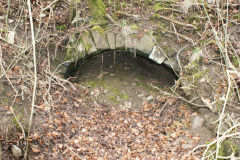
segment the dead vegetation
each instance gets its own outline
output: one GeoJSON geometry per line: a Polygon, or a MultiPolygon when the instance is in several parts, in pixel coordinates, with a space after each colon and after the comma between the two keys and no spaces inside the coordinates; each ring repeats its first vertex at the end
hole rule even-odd
{"type": "MultiPolygon", "coordinates": [[[[122,159],[139,158],[152,159],[157,157],[164,159],[233,159],[239,156],[239,146],[234,145],[239,142],[239,117],[234,113],[239,113],[240,99],[239,89],[240,85],[239,28],[240,19],[239,2],[234,0],[220,1],[197,1],[187,0],[175,2],[171,1],[156,1],[152,0],[130,2],[126,1],[103,1],[108,18],[104,17],[105,12],[98,12],[100,20],[93,16],[86,2],[81,0],[67,1],[55,0],[51,2],[43,0],[31,1],[19,0],[15,1],[3,0],[0,5],[0,81],[3,85],[10,86],[13,93],[8,90],[1,92],[0,115],[9,112],[20,128],[12,139],[0,132],[0,159],[10,159],[11,155],[7,148],[13,144],[19,146],[25,154],[27,160],[28,142],[30,143],[30,159],[46,159],[50,157],[54,159],[62,159],[72,157],[72,159],[98,159],[102,158],[115,159],[122,159]],[[210,142],[193,149],[194,145],[184,150],[183,145],[188,143],[181,138],[181,134],[191,139],[195,145],[198,138],[192,138],[184,129],[183,123],[188,125],[189,121],[187,112],[179,101],[179,95],[173,92],[170,97],[162,99],[155,105],[144,104],[142,111],[135,112],[127,111],[122,112],[115,110],[106,111],[102,105],[92,105],[84,112],[85,98],[73,97],[78,95],[77,91],[84,95],[88,94],[88,90],[82,90],[60,77],[52,61],[61,49],[65,50],[68,39],[71,35],[91,26],[98,25],[106,25],[109,20],[115,25],[123,26],[127,23],[134,24],[147,28],[160,29],[160,34],[154,36],[170,35],[176,37],[176,43],[187,43],[203,51],[202,64],[215,64],[222,70],[217,75],[221,82],[210,81],[215,94],[208,98],[194,97],[201,100],[206,107],[211,109],[214,104],[221,102],[217,111],[219,118],[214,122],[218,125],[216,138],[210,142]],[[31,103],[31,106],[22,106],[28,109],[31,114],[28,127],[24,128],[20,118],[15,113],[14,107],[21,99],[31,103]],[[41,115],[43,129],[35,132],[30,131],[34,116],[41,115]],[[226,152],[223,146],[226,142],[232,149],[230,153],[226,152]],[[172,108],[167,107],[160,113],[163,104],[176,106],[172,108]],[[227,123],[229,127],[221,133],[221,127],[227,123]],[[163,112],[166,117],[160,117],[163,112]],[[8,101],[2,101],[5,97],[8,101]]],[[[190,61],[191,53],[179,54],[179,62],[184,66],[190,61]]],[[[183,66],[180,77],[186,74],[183,66]]]]}

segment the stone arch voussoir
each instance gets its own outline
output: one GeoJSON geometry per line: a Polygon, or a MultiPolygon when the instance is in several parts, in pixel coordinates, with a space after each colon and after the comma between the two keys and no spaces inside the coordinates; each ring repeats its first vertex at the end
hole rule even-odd
{"type": "Polygon", "coordinates": [[[70,60],[75,61],[79,58],[81,58],[102,52],[102,51],[111,49],[112,50],[125,50],[131,52],[143,53],[142,55],[152,60],[158,64],[164,64],[168,67],[173,69],[176,73],[180,73],[180,68],[178,63],[176,54],[174,55],[169,55],[166,51],[166,54],[158,45],[163,42],[157,40],[154,36],[152,32],[147,31],[142,34],[141,35],[139,27],[135,26],[127,26],[119,28],[112,28],[104,29],[99,26],[95,26],[86,31],[81,32],[79,36],[75,36],[71,37],[70,43],[69,43],[67,55],[65,56],[65,60],[70,60]]]}

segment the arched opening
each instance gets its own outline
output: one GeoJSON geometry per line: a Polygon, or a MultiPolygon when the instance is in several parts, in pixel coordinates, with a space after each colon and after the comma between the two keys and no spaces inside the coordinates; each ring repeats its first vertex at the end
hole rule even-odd
{"type": "Polygon", "coordinates": [[[77,63],[72,63],[68,68],[65,74],[66,79],[71,77],[73,82],[78,83],[86,87],[91,88],[91,93],[96,100],[109,106],[113,107],[120,107],[124,109],[135,108],[141,108],[143,101],[152,102],[159,94],[159,92],[151,86],[151,84],[160,88],[164,90],[169,90],[170,87],[173,86],[175,81],[177,77],[172,69],[166,67],[166,66],[157,64],[153,61],[145,57],[140,52],[136,53],[137,54],[122,50],[107,50],[98,54],[92,55],[85,58],[79,59],[77,63]]]}

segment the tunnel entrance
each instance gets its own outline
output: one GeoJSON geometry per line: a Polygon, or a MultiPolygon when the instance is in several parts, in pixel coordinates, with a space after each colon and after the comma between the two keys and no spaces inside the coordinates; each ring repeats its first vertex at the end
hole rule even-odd
{"type": "Polygon", "coordinates": [[[157,64],[149,59],[148,58],[124,51],[115,51],[109,50],[96,55],[86,58],[78,60],[78,62],[70,65],[65,75],[66,79],[67,78],[71,77],[72,81],[80,84],[85,87],[90,88],[90,93],[95,102],[99,102],[109,107],[119,107],[122,109],[134,109],[141,108],[143,102],[147,102],[152,103],[159,96],[159,92],[150,85],[152,84],[166,91],[173,85],[177,77],[173,71],[165,66],[157,64]]]}

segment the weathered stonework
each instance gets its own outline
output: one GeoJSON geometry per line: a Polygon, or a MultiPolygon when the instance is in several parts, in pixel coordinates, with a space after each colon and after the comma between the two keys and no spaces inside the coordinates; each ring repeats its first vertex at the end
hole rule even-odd
{"type": "Polygon", "coordinates": [[[163,63],[168,67],[173,69],[175,72],[179,73],[180,71],[180,67],[176,58],[176,57],[171,58],[173,57],[166,59],[163,63]]]}
{"type": "MultiPolygon", "coordinates": [[[[65,60],[70,60],[75,61],[79,58],[82,58],[89,55],[94,54],[99,51],[110,49],[120,49],[129,51],[137,53],[138,50],[140,53],[159,64],[164,64],[170,68],[174,69],[177,74],[181,70],[175,57],[169,58],[163,51],[159,49],[159,44],[154,43],[156,41],[153,37],[148,31],[141,36],[139,36],[139,28],[135,26],[126,26],[117,32],[110,29],[105,30],[99,26],[95,26],[90,29],[90,32],[86,30],[84,32],[80,33],[79,37],[75,37],[75,35],[73,35],[69,42],[67,54],[65,60]]],[[[156,42],[159,43],[161,42],[156,42]]]]}
{"type": "Polygon", "coordinates": [[[100,50],[109,49],[109,46],[108,41],[105,34],[104,30],[99,26],[94,26],[96,27],[91,28],[92,35],[97,49],[100,50]]]}
{"type": "Polygon", "coordinates": [[[124,48],[125,46],[125,37],[121,34],[117,34],[116,37],[116,48],[124,48]]]}
{"type": "MultiPolygon", "coordinates": [[[[202,51],[198,48],[194,49],[194,51],[192,47],[186,49],[186,43],[184,46],[180,46],[180,44],[176,44],[172,37],[158,36],[155,34],[151,35],[147,30],[142,35],[142,29],[140,33],[139,27],[126,26],[121,29],[117,28],[109,28],[105,31],[99,26],[95,26],[90,29],[83,32],[79,34],[79,36],[74,35],[70,38],[67,53],[58,64],[64,63],[67,60],[76,61],[80,58],[94,54],[101,53],[101,51],[112,49],[113,50],[122,50],[131,52],[135,52],[136,54],[140,54],[152,60],[158,64],[163,64],[170,68],[174,70],[176,74],[181,73],[180,84],[181,84],[181,88],[192,104],[198,104],[193,106],[194,109],[204,107],[209,109],[213,113],[218,113],[221,109],[222,101],[211,98],[214,93],[214,88],[210,87],[214,85],[208,83],[214,81],[211,76],[214,71],[216,73],[216,66],[208,67],[210,66],[203,66],[202,62],[202,51]],[[188,64],[182,65],[184,64],[179,65],[179,57],[181,57],[182,52],[191,54],[188,64]],[[208,68],[213,68],[210,72],[208,68]]],[[[204,117],[206,121],[206,125],[210,121],[204,117]]],[[[64,72],[67,68],[62,67],[64,72]]],[[[219,68],[218,73],[221,72],[219,68]]]]}
{"type": "Polygon", "coordinates": [[[116,35],[112,32],[107,32],[106,34],[109,45],[109,48],[112,49],[116,49],[116,35]]]}
{"type": "Polygon", "coordinates": [[[143,52],[143,53],[150,54],[153,49],[153,48],[155,44],[155,43],[151,35],[149,34],[151,33],[145,33],[140,39],[136,45],[137,45],[137,49],[143,52]]]}
{"type": "Polygon", "coordinates": [[[156,63],[161,64],[165,61],[166,57],[160,50],[158,47],[158,46],[155,45],[152,50],[149,56],[149,58],[156,62],[156,63]]]}

